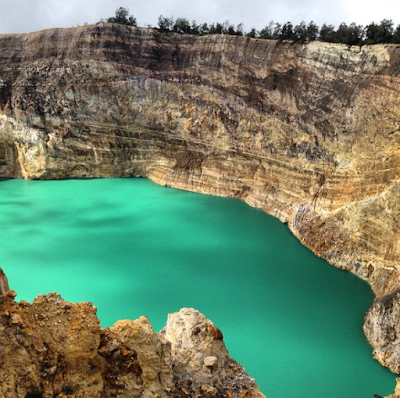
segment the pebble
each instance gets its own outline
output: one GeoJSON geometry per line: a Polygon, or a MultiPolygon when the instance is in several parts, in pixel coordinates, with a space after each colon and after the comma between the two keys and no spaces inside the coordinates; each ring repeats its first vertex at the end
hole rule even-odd
{"type": "Polygon", "coordinates": [[[217,361],[217,357],[213,356],[208,356],[204,358],[204,362],[205,366],[209,367],[213,367],[216,363],[217,361]]]}

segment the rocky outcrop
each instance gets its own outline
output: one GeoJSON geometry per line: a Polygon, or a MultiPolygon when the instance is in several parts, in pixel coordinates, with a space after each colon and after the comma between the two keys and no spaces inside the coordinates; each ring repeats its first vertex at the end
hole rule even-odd
{"type": "Polygon", "coordinates": [[[2,270],[0,268],[0,300],[1,300],[7,297],[10,290],[8,284],[8,280],[6,276],[2,270]]]}
{"type": "Polygon", "coordinates": [[[390,368],[395,373],[400,374],[399,352],[400,330],[400,326],[399,322],[400,316],[400,288],[393,293],[377,299],[375,301],[368,311],[365,317],[364,332],[374,348],[374,357],[382,364],[390,368]]]}
{"type": "Polygon", "coordinates": [[[161,33],[155,30],[100,24],[69,29],[53,29],[25,35],[0,35],[0,176],[46,179],[82,177],[120,177],[145,176],[160,184],[193,191],[240,198],[286,222],[301,242],[334,265],[352,272],[369,282],[376,295],[383,298],[400,288],[400,220],[399,216],[400,116],[399,96],[400,46],[386,45],[356,47],[316,42],[301,45],[223,35],[195,36],[161,33]]]}
{"type": "Polygon", "coordinates": [[[33,397],[51,398],[82,397],[104,398],[111,397],[176,397],[243,398],[248,397],[265,398],[254,382],[240,365],[230,358],[224,344],[221,331],[199,312],[190,308],[185,308],[174,314],[169,315],[167,324],[160,334],[155,332],[146,316],[133,321],[128,320],[120,321],[110,328],[102,328],[96,315],[96,308],[90,303],[73,304],[65,301],[56,293],[38,296],[32,303],[14,301],[15,292],[0,299],[0,396],[20,398],[33,397]]]}

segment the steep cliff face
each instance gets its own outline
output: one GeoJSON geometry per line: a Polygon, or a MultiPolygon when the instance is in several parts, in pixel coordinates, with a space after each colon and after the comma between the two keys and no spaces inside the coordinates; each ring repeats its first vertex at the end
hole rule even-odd
{"type": "Polygon", "coordinates": [[[390,294],[400,287],[399,149],[400,139],[400,47],[392,45],[353,47],[315,42],[304,45],[281,44],[271,41],[219,35],[200,37],[161,33],[157,31],[116,25],[94,25],[70,29],[55,29],[24,35],[0,35],[0,176],[47,179],[79,177],[112,177],[145,176],[162,185],[212,194],[237,197],[287,222],[296,236],[317,254],[338,267],[349,270],[369,282],[378,298],[390,294]]]}

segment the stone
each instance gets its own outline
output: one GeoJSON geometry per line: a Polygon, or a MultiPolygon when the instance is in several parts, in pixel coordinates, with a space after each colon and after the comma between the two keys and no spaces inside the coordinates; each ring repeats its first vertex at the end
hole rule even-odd
{"type": "Polygon", "coordinates": [[[217,362],[217,357],[213,356],[208,356],[204,358],[204,365],[207,367],[213,367],[217,362]]]}
{"type": "Polygon", "coordinates": [[[20,314],[10,314],[11,324],[14,325],[23,325],[24,323],[22,318],[20,314]]]}
{"type": "Polygon", "coordinates": [[[178,380],[187,393],[194,395],[200,391],[208,391],[211,395],[228,393],[228,386],[235,386],[235,396],[244,398],[249,394],[254,397],[259,396],[255,382],[242,367],[230,358],[222,338],[222,334],[214,324],[198,311],[192,308],[183,308],[178,313],[169,314],[166,326],[161,332],[171,344],[171,361],[174,372],[174,379],[178,380]],[[215,330],[219,331],[216,338],[215,330]]]}
{"type": "Polygon", "coordinates": [[[50,368],[46,368],[45,371],[48,375],[53,375],[57,370],[57,366],[53,366],[50,368]]]}
{"type": "Polygon", "coordinates": [[[219,390],[211,386],[202,385],[204,386],[201,386],[200,390],[202,394],[202,395],[206,396],[208,395],[212,397],[218,396],[217,395],[219,390]]]}

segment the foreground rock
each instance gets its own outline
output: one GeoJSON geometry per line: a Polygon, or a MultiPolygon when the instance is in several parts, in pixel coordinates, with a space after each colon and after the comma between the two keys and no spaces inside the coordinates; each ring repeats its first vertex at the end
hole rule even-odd
{"type": "MultiPolygon", "coordinates": [[[[400,48],[397,44],[358,47],[316,42],[298,45],[223,35],[196,36],[161,33],[155,30],[108,24],[99,24],[68,29],[53,29],[24,35],[0,35],[0,177],[49,179],[83,177],[147,177],[160,184],[210,194],[238,197],[287,223],[296,236],[319,256],[369,282],[376,295],[383,298],[400,288],[400,175],[400,48]]],[[[380,356],[382,363],[394,369],[400,369],[400,340],[390,340],[391,354],[380,356]]],[[[395,318],[388,317],[392,329],[396,329],[395,318]]],[[[367,322],[366,334],[375,334],[367,330],[375,322],[367,322]]]]}
{"type": "Polygon", "coordinates": [[[144,316],[134,321],[127,320],[119,321],[110,328],[102,328],[96,315],[96,308],[90,303],[73,304],[65,301],[56,293],[38,296],[31,304],[14,302],[15,292],[9,290],[4,297],[0,297],[0,396],[12,398],[40,397],[44,398],[87,397],[94,398],[121,397],[210,397],[265,398],[255,383],[240,365],[230,358],[224,344],[221,332],[199,312],[188,307],[168,316],[168,323],[161,333],[154,332],[148,319],[144,316]]]}

